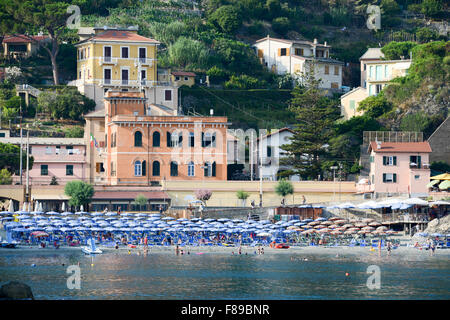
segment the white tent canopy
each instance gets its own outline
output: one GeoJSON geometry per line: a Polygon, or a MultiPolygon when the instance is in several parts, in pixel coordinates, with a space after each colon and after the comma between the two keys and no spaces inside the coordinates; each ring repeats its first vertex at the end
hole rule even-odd
{"type": "Polygon", "coordinates": [[[428,202],[419,198],[410,198],[408,199],[404,200],[401,202],[405,204],[420,205],[428,205],[428,202]]]}

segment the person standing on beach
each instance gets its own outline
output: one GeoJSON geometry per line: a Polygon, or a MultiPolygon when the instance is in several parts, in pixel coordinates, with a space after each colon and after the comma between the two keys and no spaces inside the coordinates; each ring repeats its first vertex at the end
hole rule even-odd
{"type": "Polygon", "coordinates": [[[306,203],[306,199],[304,195],[302,195],[302,204],[305,204],[306,203]]]}
{"type": "Polygon", "coordinates": [[[387,245],[388,256],[390,256],[391,252],[391,242],[389,241],[388,240],[387,245]]]}

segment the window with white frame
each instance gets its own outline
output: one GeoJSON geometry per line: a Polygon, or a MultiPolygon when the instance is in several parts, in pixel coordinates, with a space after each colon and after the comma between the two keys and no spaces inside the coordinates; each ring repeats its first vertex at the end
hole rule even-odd
{"type": "Polygon", "coordinates": [[[188,176],[191,177],[195,176],[195,167],[194,162],[190,161],[192,162],[189,162],[188,167],[188,176]]]}
{"type": "Polygon", "coordinates": [[[141,161],[137,160],[136,162],[135,160],[134,167],[134,175],[137,176],[142,176],[142,165],[141,161]]]}
{"type": "Polygon", "coordinates": [[[121,47],[121,58],[129,58],[129,48],[127,47],[121,47]]]}

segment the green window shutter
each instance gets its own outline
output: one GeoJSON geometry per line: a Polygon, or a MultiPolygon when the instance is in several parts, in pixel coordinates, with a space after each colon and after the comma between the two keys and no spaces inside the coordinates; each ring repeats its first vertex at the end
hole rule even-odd
{"type": "Polygon", "coordinates": [[[397,174],[394,173],[393,176],[393,182],[396,183],[397,181],[397,174]]]}
{"type": "Polygon", "coordinates": [[[393,163],[395,167],[397,164],[397,157],[395,156],[393,156],[393,163]]]}
{"type": "Polygon", "coordinates": [[[386,165],[387,161],[387,157],[385,156],[383,156],[383,165],[386,165]]]}
{"type": "Polygon", "coordinates": [[[349,102],[349,106],[351,110],[355,110],[355,100],[350,100],[349,102]]]}
{"type": "Polygon", "coordinates": [[[385,184],[386,180],[386,175],[387,174],[383,173],[383,181],[385,184]]]}
{"type": "Polygon", "coordinates": [[[167,147],[171,147],[172,146],[171,141],[171,133],[169,132],[168,131],[166,135],[167,139],[167,147]]]}
{"type": "Polygon", "coordinates": [[[418,156],[418,162],[417,160],[418,164],[417,162],[418,168],[421,168],[421,156],[418,156]]]}

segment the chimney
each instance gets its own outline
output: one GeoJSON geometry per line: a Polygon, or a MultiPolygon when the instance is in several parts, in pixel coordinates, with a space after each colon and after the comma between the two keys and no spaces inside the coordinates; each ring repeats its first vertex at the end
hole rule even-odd
{"type": "Polygon", "coordinates": [[[316,39],[315,37],[313,43],[316,44],[318,43],[317,37],[316,39]]]}
{"type": "Polygon", "coordinates": [[[378,151],[380,148],[381,150],[381,142],[377,140],[376,141],[378,151]]]}
{"type": "Polygon", "coordinates": [[[325,41],[324,44],[324,46],[327,46],[327,41],[325,41]]]}

